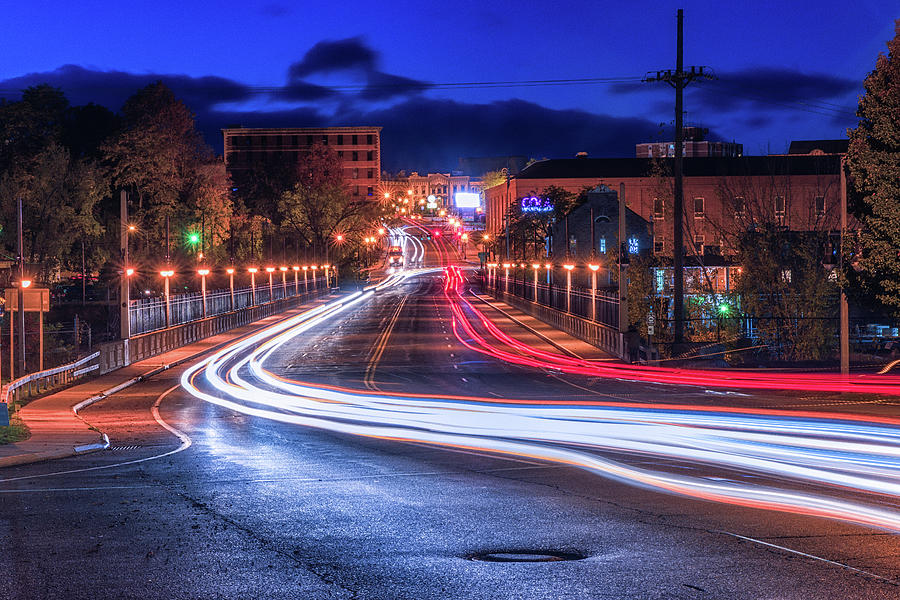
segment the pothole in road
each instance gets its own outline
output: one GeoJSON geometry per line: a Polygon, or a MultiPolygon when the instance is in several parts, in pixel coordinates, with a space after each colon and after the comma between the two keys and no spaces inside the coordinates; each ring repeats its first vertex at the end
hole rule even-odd
{"type": "Polygon", "coordinates": [[[470,554],[465,557],[469,560],[485,562],[498,562],[507,563],[514,562],[521,563],[554,562],[580,560],[587,558],[584,554],[573,552],[539,551],[517,550],[515,551],[503,551],[487,552],[470,554]]]}

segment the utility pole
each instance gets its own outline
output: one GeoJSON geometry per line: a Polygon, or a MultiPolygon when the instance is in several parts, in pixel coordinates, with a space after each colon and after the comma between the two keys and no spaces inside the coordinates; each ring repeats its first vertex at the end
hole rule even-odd
{"type": "Polygon", "coordinates": [[[684,251],[683,234],[683,112],[683,90],[688,84],[697,79],[715,79],[710,67],[690,67],[690,71],[685,71],[683,64],[683,9],[677,9],[677,37],[676,70],[663,70],[647,74],[644,78],[644,82],[668,82],[675,90],[675,140],[673,168],[674,184],[673,213],[674,241],[673,255],[674,279],[674,342],[676,346],[684,343],[684,290],[683,255],[684,251]]]}
{"type": "MultiPolygon", "coordinates": [[[[841,376],[849,377],[849,308],[846,290],[842,284],[840,291],[840,364],[841,376]]],[[[847,179],[845,157],[842,157],[840,165],[841,171],[841,228],[840,232],[839,271],[843,277],[844,259],[844,251],[848,217],[847,212],[847,179]]]]}
{"type": "Polygon", "coordinates": [[[124,189],[120,191],[120,251],[122,263],[122,273],[120,279],[120,327],[121,339],[126,340],[130,338],[130,318],[129,314],[130,294],[130,277],[127,270],[130,268],[128,245],[128,220],[127,193],[124,189]]]}
{"type": "Polygon", "coordinates": [[[17,259],[19,270],[19,284],[17,288],[19,339],[20,350],[19,355],[19,373],[20,377],[26,375],[25,320],[24,293],[23,283],[25,279],[24,245],[23,240],[23,202],[20,196],[17,203],[17,223],[18,227],[17,244],[17,259]]]}

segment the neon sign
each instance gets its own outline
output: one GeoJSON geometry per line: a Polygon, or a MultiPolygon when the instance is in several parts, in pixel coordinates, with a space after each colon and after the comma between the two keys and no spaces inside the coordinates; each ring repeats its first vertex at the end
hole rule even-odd
{"type": "Polygon", "coordinates": [[[533,196],[521,198],[521,208],[522,212],[529,212],[546,213],[554,211],[554,206],[550,199],[533,196]]]}

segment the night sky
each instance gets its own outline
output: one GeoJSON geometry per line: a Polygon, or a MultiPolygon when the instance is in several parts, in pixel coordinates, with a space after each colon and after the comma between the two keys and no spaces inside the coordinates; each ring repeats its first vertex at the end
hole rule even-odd
{"type": "Polygon", "coordinates": [[[518,154],[535,158],[572,156],[582,150],[593,156],[634,156],[634,143],[671,137],[673,93],[666,84],[639,83],[646,72],[675,67],[675,9],[685,8],[685,65],[710,65],[720,79],[692,85],[686,94],[686,122],[710,128],[711,138],[741,141],[747,154],[785,151],[791,139],[840,138],[853,123],[856,102],[864,78],[893,34],[900,7],[891,1],[626,2],[578,1],[528,2],[501,0],[449,2],[264,1],[44,2],[8,2],[4,7],[0,97],[15,101],[24,87],[44,82],[63,88],[73,105],[94,102],[118,110],[127,97],[146,84],[161,78],[192,108],[209,143],[221,154],[220,127],[235,124],[254,126],[383,125],[384,169],[448,170],[456,167],[458,157],[518,154]],[[447,83],[535,81],[585,78],[612,80],[590,84],[454,87],[447,83]]]}

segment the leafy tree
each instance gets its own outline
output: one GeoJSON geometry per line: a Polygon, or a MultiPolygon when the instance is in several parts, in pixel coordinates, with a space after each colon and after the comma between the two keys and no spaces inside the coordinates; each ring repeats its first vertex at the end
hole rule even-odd
{"type": "Polygon", "coordinates": [[[896,316],[900,316],[900,19],[895,24],[895,37],[887,43],[888,54],[879,53],[874,70],[864,79],[865,95],[860,98],[857,113],[859,123],[857,128],[847,131],[850,138],[847,163],[851,177],[849,209],[861,225],[857,242],[855,260],[846,262],[844,275],[848,283],[848,288],[858,299],[882,305],[896,316]]]}
{"type": "Polygon", "coordinates": [[[24,92],[20,101],[0,103],[0,138],[3,142],[0,146],[0,173],[8,171],[15,167],[25,167],[53,141],[58,141],[61,133],[68,102],[61,90],[46,84],[27,88],[24,92]]]}
{"type": "Polygon", "coordinates": [[[482,174],[483,188],[487,189],[498,185],[505,184],[507,178],[506,174],[498,170],[496,171],[490,171],[482,174]]]}
{"type": "Polygon", "coordinates": [[[363,198],[357,199],[352,198],[343,180],[342,162],[333,148],[317,144],[299,158],[297,166],[298,181],[291,189],[283,194],[278,204],[283,226],[301,239],[307,247],[311,247],[316,256],[325,257],[337,234],[346,236],[361,233],[374,217],[380,204],[363,198]]]}

